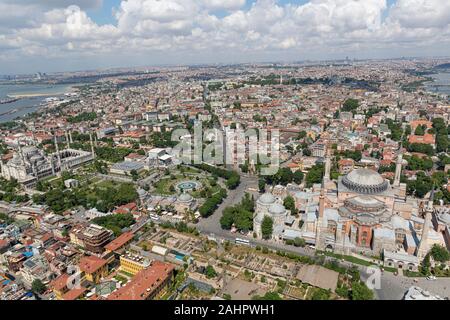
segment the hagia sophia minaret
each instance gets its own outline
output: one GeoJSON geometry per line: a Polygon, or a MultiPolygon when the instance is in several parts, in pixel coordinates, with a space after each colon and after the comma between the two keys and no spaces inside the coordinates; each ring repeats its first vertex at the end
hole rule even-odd
{"type": "Polygon", "coordinates": [[[330,182],[331,172],[331,150],[328,148],[326,151],[325,169],[324,179],[324,183],[330,182]]]}
{"type": "Polygon", "coordinates": [[[66,144],[68,149],[70,148],[70,142],[68,133],[66,130],[65,135],[66,144]]]}
{"type": "Polygon", "coordinates": [[[400,185],[402,168],[403,160],[403,156],[400,152],[397,158],[395,174],[394,182],[393,186],[395,187],[399,187],[400,185]]]}
{"type": "Polygon", "coordinates": [[[95,159],[95,151],[94,144],[93,140],[92,133],[90,133],[90,138],[91,152],[94,159],[95,159]]]}
{"type": "Polygon", "coordinates": [[[61,170],[62,170],[62,166],[60,153],[58,144],[56,135],[55,133],[54,140],[54,141],[56,152],[57,157],[58,161],[58,165],[60,169],[61,170]]]}
{"type": "Polygon", "coordinates": [[[321,230],[323,227],[323,222],[325,207],[325,193],[326,195],[325,186],[325,177],[322,181],[322,184],[319,199],[319,206],[317,223],[316,228],[316,241],[315,246],[317,250],[321,250],[323,247],[321,234],[321,230]]]}
{"type": "Polygon", "coordinates": [[[434,198],[434,187],[433,185],[433,189],[431,192],[430,198],[428,202],[427,206],[425,210],[426,211],[425,216],[424,227],[423,225],[422,235],[419,246],[417,250],[417,257],[421,260],[427,255],[429,250],[428,245],[428,238],[429,230],[432,225],[432,217],[434,198]]]}

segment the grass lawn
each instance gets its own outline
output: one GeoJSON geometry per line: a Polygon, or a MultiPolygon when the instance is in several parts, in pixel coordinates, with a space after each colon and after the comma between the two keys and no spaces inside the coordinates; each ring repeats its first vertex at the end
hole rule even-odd
{"type": "Polygon", "coordinates": [[[416,278],[423,277],[421,278],[426,277],[426,276],[419,272],[416,272],[405,270],[404,269],[403,273],[405,276],[410,277],[418,277],[416,278]]]}
{"type": "Polygon", "coordinates": [[[94,186],[100,189],[107,189],[108,187],[115,188],[118,184],[113,181],[107,180],[103,180],[94,186]]]}
{"type": "Polygon", "coordinates": [[[398,269],[397,268],[389,267],[383,267],[383,268],[385,271],[393,273],[398,272],[398,269]]]}
{"type": "Polygon", "coordinates": [[[364,260],[351,256],[342,255],[329,252],[325,252],[323,253],[327,256],[336,258],[342,260],[340,259],[344,259],[346,261],[356,264],[364,266],[370,266],[374,265],[374,263],[364,260]]]}
{"type": "Polygon", "coordinates": [[[128,279],[120,275],[116,275],[115,277],[114,275],[114,279],[115,279],[121,283],[122,285],[126,283],[127,283],[128,279]]]}
{"type": "Polygon", "coordinates": [[[176,190],[175,192],[170,191],[170,187],[171,185],[175,185],[179,180],[177,179],[173,180],[169,178],[165,178],[167,179],[163,179],[157,182],[155,186],[156,191],[158,194],[167,195],[172,195],[176,194],[176,190]]]}
{"type": "Polygon", "coordinates": [[[120,269],[119,273],[129,278],[133,278],[134,276],[134,275],[128,272],[121,270],[120,269]]]}

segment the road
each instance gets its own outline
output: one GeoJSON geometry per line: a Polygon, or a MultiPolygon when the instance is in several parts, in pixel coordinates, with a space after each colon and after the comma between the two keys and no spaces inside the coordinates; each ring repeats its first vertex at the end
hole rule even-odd
{"type": "Polygon", "coordinates": [[[439,278],[434,281],[430,281],[425,278],[416,278],[418,282],[414,282],[414,278],[411,278],[403,276],[396,276],[392,273],[388,272],[384,272],[383,277],[382,275],[380,289],[374,290],[376,295],[379,300],[399,300],[403,298],[407,290],[412,286],[417,286],[428,291],[434,295],[438,295],[442,297],[450,297],[450,278],[439,278]]]}
{"type": "MultiPolygon", "coordinates": [[[[237,237],[247,239],[251,241],[252,245],[257,245],[264,246],[272,250],[280,250],[297,254],[312,257],[316,255],[313,249],[288,246],[282,243],[277,243],[254,239],[240,234],[234,234],[229,231],[222,229],[220,225],[220,219],[225,208],[240,203],[246,191],[252,193],[249,188],[258,189],[258,181],[257,177],[251,177],[241,176],[241,183],[237,189],[228,192],[228,196],[212,216],[201,220],[196,226],[200,233],[209,236],[214,236],[218,241],[223,240],[234,241],[237,237]]],[[[381,273],[380,288],[374,290],[376,298],[380,300],[401,300],[408,289],[412,286],[418,286],[428,291],[433,294],[443,297],[450,297],[450,278],[441,278],[435,281],[429,281],[423,278],[418,280],[418,282],[414,282],[414,278],[410,278],[400,275],[396,276],[392,273],[388,272],[381,273]]],[[[362,280],[366,281],[370,275],[365,267],[347,262],[338,261],[342,265],[348,267],[356,266],[360,270],[362,280]]]]}
{"type": "Polygon", "coordinates": [[[224,236],[230,232],[223,231],[220,225],[220,219],[225,208],[231,206],[238,204],[242,199],[246,192],[253,193],[249,191],[249,188],[253,188],[257,190],[258,186],[258,178],[251,176],[245,176],[241,175],[241,182],[239,186],[234,190],[229,190],[227,193],[227,197],[213,214],[209,217],[201,220],[196,226],[200,233],[208,234],[208,235],[212,233],[216,235],[224,236]]]}

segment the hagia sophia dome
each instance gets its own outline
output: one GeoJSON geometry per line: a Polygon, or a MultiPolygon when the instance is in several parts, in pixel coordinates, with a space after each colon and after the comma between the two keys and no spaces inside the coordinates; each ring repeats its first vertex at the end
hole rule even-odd
{"type": "Polygon", "coordinates": [[[342,179],[342,182],[345,187],[351,191],[358,193],[365,194],[375,194],[382,193],[388,190],[389,186],[389,182],[385,179],[378,173],[372,170],[368,169],[356,169],[351,172],[342,179]]]}

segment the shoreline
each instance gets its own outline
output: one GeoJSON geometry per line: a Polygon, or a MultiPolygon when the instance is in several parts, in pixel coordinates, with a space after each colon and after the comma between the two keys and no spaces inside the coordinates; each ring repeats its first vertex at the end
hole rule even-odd
{"type": "Polygon", "coordinates": [[[58,96],[66,94],[67,92],[65,93],[32,93],[26,94],[28,93],[22,94],[8,94],[7,96],[10,98],[17,99],[34,98],[43,97],[58,96]]]}

